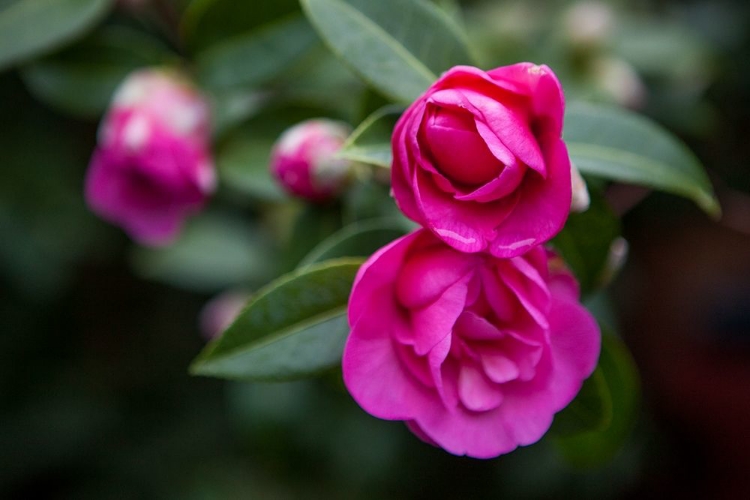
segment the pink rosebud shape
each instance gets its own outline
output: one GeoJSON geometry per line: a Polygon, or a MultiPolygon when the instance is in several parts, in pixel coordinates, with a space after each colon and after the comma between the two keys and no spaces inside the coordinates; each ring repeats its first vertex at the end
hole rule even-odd
{"type": "Polygon", "coordinates": [[[567,149],[561,138],[564,108],[564,97],[559,81],[549,68],[528,63],[521,63],[485,72],[473,67],[457,66],[448,71],[406,110],[397,123],[392,138],[393,161],[392,184],[397,204],[408,217],[430,230],[454,248],[466,252],[486,251],[503,258],[517,256],[550,239],[563,227],[571,206],[571,169],[567,149]]]}
{"type": "Polygon", "coordinates": [[[348,313],[351,330],[343,355],[343,375],[347,389],[362,408],[378,418],[404,421],[417,436],[454,454],[483,458],[495,457],[539,440],[551,426],[553,415],[571,402],[597,364],[601,336],[595,320],[580,303],[578,285],[560,258],[539,246],[513,259],[501,259],[485,253],[461,253],[450,247],[422,228],[377,251],[359,270],[351,294],[348,313]]]}
{"type": "Polygon", "coordinates": [[[141,70],[130,75],[116,91],[111,106],[100,127],[98,145],[92,157],[86,179],[85,193],[90,208],[102,218],[120,226],[135,240],[146,245],[163,245],[171,243],[178,235],[185,218],[201,209],[206,199],[215,189],[215,174],[210,152],[210,115],[207,102],[190,83],[175,72],[164,70],[141,70]]]}
{"type": "Polygon", "coordinates": [[[282,187],[292,195],[314,202],[324,202],[336,196],[347,183],[351,168],[351,162],[334,156],[350,134],[351,128],[344,123],[325,119],[312,119],[300,123],[284,132],[277,141],[272,150],[270,166],[271,171],[282,187]]]}

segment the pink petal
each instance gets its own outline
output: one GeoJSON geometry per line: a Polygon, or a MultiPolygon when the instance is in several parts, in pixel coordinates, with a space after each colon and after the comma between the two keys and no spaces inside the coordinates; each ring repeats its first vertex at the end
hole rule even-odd
{"type": "Polygon", "coordinates": [[[538,66],[531,63],[521,63],[497,68],[488,72],[489,76],[500,86],[531,97],[530,101],[533,108],[534,115],[543,119],[550,132],[557,137],[561,137],[564,111],[564,97],[561,84],[550,68],[545,65],[538,66]]]}
{"type": "Polygon", "coordinates": [[[478,188],[472,191],[465,193],[458,192],[454,197],[456,200],[465,201],[490,202],[511,195],[520,185],[526,172],[526,167],[518,162],[514,159],[513,163],[506,165],[498,177],[478,188]]]}
{"type": "Polygon", "coordinates": [[[434,385],[437,390],[443,405],[448,411],[454,412],[458,405],[458,394],[457,381],[459,368],[455,360],[449,357],[453,342],[453,335],[447,335],[428,353],[428,362],[433,379],[434,385]]]}
{"type": "Polygon", "coordinates": [[[552,355],[554,360],[554,373],[551,378],[550,389],[555,396],[555,401],[558,406],[557,411],[567,405],[579,391],[583,381],[590,376],[597,364],[601,345],[601,334],[596,321],[580,303],[554,298],[550,318],[551,331],[550,335],[552,355]]]}
{"type": "Polygon", "coordinates": [[[399,272],[396,281],[396,293],[401,304],[408,308],[415,308],[424,307],[435,301],[450,287],[466,275],[469,270],[476,262],[476,258],[456,251],[445,245],[433,245],[417,252],[412,252],[412,256],[399,272]]]}
{"type": "Polygon", "coordinates": [[[496,228],[513,210],[518,196],[508,197],[498,201],[487,203],[465,202],[456,201],[448,194],[438,189],[425,174],[417,172],[418,181],[414,183],[417,203],[423,214],[427,227],[446,243],[460,251],[470,253],[482,251],[487,247],[488,241],[494,240],[496,236],[496,228]]]}
{"type": "Polygon", "coordinates": [[[466,300],[468,277],[456,283],[449,288],[433,303],[422,308],[411,310],[411,332],[413,336],[415,352],[419,355],[427,354],[432,349],[444,338],[450,335],[457,320],[464,308],[466,300]]]}
{"type": "Polygon", "coordinates": [[[486,377],[482,371],[472,364],[465,364],[460,368],[458,382],[458,392],[461,403],[468,409],[472,411],[485,411],[493,409],[497,407],[502,403],[503,395],[499,386],[488,379],[486,377]]]}
{"type": "Polygon", "coordinates": [[[429,153],[437,169],[452,181],[467,185],[481,185],[498,176],[504,164],[492,154],[477,131],[473,116],[464,109],[451,106],[430,105],[434,96],[428,99],[427,110],[422,127],[424,131],[424,146],[429,153]]]}
{"type": "Polygon", "coordinates": [[[506,104],[497,101],[492,97],[468,90],[464,90],[475,114],[483,118],[478,119],[488,127],[477,128],[490,148],[498,147],[498,141],[523,163],[544,177],[547,175],[544,158],[536,137],[530,127],[528,119],[520,109],[513,109],[506,104]],[[494,135],[488,135],[489,130],[494,135]]]}
{"type": "Polygon", "coordinates": [[[503,333],[499,331],[497,327],[485,319],[470,311],[463,311],[455,325],[455,332],[464,339],[479,340],[497,340],[503,337],[503,333]]]}
{"type": "Polygon", "coordinates": [[[518,378],[520,372],[517,364],[506,356],[499,353],[482,353],[481,358],[482,366],[490,380],[497,383],[504,383],[518,378]]]}
{"type": "Polygon", "coordinates": [[[393,293],[392,288],[400,271],[405,254],[424,231],[419,230],[400,238],[382,248],[373,254],[359,269],[354,282],[348,306],[348,317],[350,326],[357,323],[362,315],[366,310],[371,297],[376,297],[385,294],[393,293]]]}
{"type": "Polygon", "coordinates": [[[513,210],[497,228],[497,235],[488,248],[491,254],[503,258],[510,258],[521,254],[549,240],[561,230],[569,213],[571,196],[570,167],[567,150],[563,142],[557,138],[545,148],[548,173],[547,180],[528,171],[521,186],[517,191],[521,197],[513,210]]]}
{"type": "Polygon", "coordinates": [[[364,410],[379,418],[407,420],[420,413],[424,407],[431,408],[438,399],[437,395],[414,378],[404,367],[394,349],[391,337],[393,328],[398,326],[399,318],[390,311],[380,309],[381,304],[374,304],[362,314],[361,319],[353,327],[344,349],[342,368],[345,385],[352,396],[364,410]],[[388,321],[383,321],[384,314],[391,313],[388,321]]]}
{"type": "Polygon", "coordinates": [[[484,296],[499,320],[503,323],[511,323],[517,317],[520,304],[518,300],[508,288],[498,277],[496,273],[493,269],[484,266],[480,271],[484,296]]]}

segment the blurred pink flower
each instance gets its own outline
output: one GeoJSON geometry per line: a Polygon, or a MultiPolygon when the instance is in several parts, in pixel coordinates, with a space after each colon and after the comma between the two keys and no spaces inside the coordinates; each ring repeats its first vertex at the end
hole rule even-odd
{"type": "Polygon", "coordinates": [[[487,254],[458,252],[422,228],[379,250],[362,266],[355,281],[349,304],[350,335],[343,354],[343,377],[352,397],[368,412],[382,419],[403,420],[417,436],[454,454],[483,458],[494,457],[539,440],[551,426],[553,415],[570,403],[596,365],[600,347],[600,332],[594,319],[579,302],[578,285],[559,257],[538,246],[518,258],[502,259],[487,254]]]}
{"type": "Polygon", "coordinates": [[[214,191],[216,182],[213,163],[210,154],[210,114],[206,101],[190,83],[174,71],[148,69],[135,72],[124,81],[115,93],[111,106],[100,127],[98,145],[92,157],[86,179],[85,192],[89,207],[102,218],[120,226],[135,240],[146,245],[165,245],[173,241],[179,233],[185,218],[201,209],[208,196],[214,191]]]}
{"type": "Polygon", "coordinates": [[[250,293],[244,290],[236,289],[223,292],[215,297],[205,304],[200,313],[199,320],[201,332],[208,341],[221,335],[234,321],[248,302],[250,298],[250,293]]]}
{"type": "Polygon", "coordinates": [[[571,169],[567,149],[561,138],[563,125],[564,97],[559,81],[549,67],[520,63],[485,72],[473,67],[458,66],[449,70],[406,110],[396,125],[392,138],[393,159],[392,184],[397,204],[406,215],[431,231],[448,244],[464,252],[488,251],[498,257],[513,257],[549,240],[563,227],[571,207],[571,169]]]}
{"type": "Polygon", "coordinates": [[[270,170],[284,189],[292,195],[315,202],[324,202],[336,196],[346,184],[349,178],[351,163],[347,160],[336,158],[335,153],[339,150],[351,131],[350,127],[343,123],[325,119],[311,119],[298,124],[283,133],[274,146],[271,156],[270,170]]]}

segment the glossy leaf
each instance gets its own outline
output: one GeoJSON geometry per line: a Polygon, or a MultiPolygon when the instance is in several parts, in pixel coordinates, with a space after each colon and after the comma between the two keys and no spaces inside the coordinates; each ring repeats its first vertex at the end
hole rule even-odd
{"type": "Polygon", "coordinates": [[[135,271],[144,278],[163,282],[185,289],[214,292],[237,285],[256,286],[266,282],[274,276],[279,264],[262,228],[234,216],[217,212],[208,212],[189,221],[178,240],[171,245],[163,248],[136,248],[130,257],[135,271]]]}
{"type": "Polygon", "coordinates": [[[105,15],[112,4],[114,0],[11,0],[0,3],[0,70],[53,50],[83,34],[105,15]]]}
{"type": "Polygon", "coordinates": [[[309,204],[305,205],[296,218],[292,228],[291,235],[286,245],[285,266],[290,269],[296,267],[309,251],[341,229],[343,224],[340,206],[337,202],[328,204],[316,205],[309,204]]]}
{"type": "Polygon", "coordinates": [[[602,430],[612,424],[612,396],[609,390],[603,369],[598,366],[594,372],[584,383],[578,395],[566,408],[556,415],[550,431],[553,435],[564,436],[589,431],[602,430]]]}
{"type": "Polygon", "coordinates": [[[22,77],[32,93],[41,100],[65,112],[84,117],[99,117],[105,111],[116,88],[131,71],[142,67],[164,64],[176,58],[160,41],[142,32],[123,27],[108,27],[80,43],[58,54],[35,61],[22,68],[22,77]]]}
{"type": "Polygon", "coordinates": [[[192,0],[186,8],[181,20],[180,29],[188,48],[197,53],[239,35],[242,35],[282,17],[299,11],[299,6],[296,0],[250,1],[224,0],[192,0]]]}
{"type": "Polygon", "coordinates": [[[700,162],[686,146],[664,129],[646,118],[624,110],[608,106],[585,103],[576,103],[568,107],[565,119],[564,138],[568,146],[571,159],[582,173],[622,182],[642,185],[684,196],[694,200],[704,211],[713,216],[719,216],[720,209],[709,180],[700,162]]]}
{"type": "Polygon", "coordinates": [[[611,400],[611,418],[608,423],[577,434],[557,437],[554,441],[563,457],[572,464],[579,467],[590,467],[606,463],[617,453],[629,435],[637,416],[640,397],[640,385],[636,366],[626,346],[615,335],[603,328],[602,349],[597,370],[601,373],[611,400]]]}
{"type": "Polygon", "coordinates": [[[294,61],[310,50],[316,41],[316,35],[306,20],[300,16],[293,16],[269,24],[222,42],[199,54],[197,58],[198,77],[204,85],[213,88],[224,88],[236,86],[257,86],[273,78],[286,69],[294,61]]]}
{"type": "Polygon", "coordinates": [[[408,103],[412,101],[437,79],[437,75],[455,65],[471,63],[465,35],[455,23],[439,8],[423,0],[302,0],[302,6],[311,22],[334,53],[354,69],[364,80],[384,94],[396,100],[408,103]]]}
{"type": "Polygon", "coordinates": [[[419,226],[406,218],[397,206],[394,199],[390,194],[389,171],[376,171],[373,178],[357,182],[346,192],[343,200],[344,204],[343,219],[346,224],[351,224],[369,219],[398,219],[400,226],[410,231],[419,226]],[[383,176],[379,181],[376,176],[383,176]]]}
{"type": "Polygon", "coordinates": [[[352,133],[337,154],[339,157],[362,163],[384,168],[390,168],[392,159],[392,153],[390,140],[396,120],[403,111],[403,107],[396,105],[390,105],[378,109],[365,119],[352,133]]]}
{"type": "Polygon", "coordinates": [[[348,257],[368,257],[384,246],[405,234],[407,229],[401,220],[393,218],[391,219],[379,219],[363,221],[346,226],[320,243],[300,262],[299,267],[304,267],[333,258],[348,257]]]}
{"type": "Polygon", "coordinates": [[[217,154],[217,168],[221,182],[233,188],[260,200],[282,200],[285,196],[278,184],[272,177],[269,170],[269,158],[273,142],[262,138],[254,139],[242,137],[237,137],[228,142],[220,148],[217,154]]]}
{"type": "Polygon", "coordinates": [[[589,209],[581,213],[571,213],[562,231],[553,239],[552,243],[576,276],[584,293],[591,291],[594,287],[600,283],[609,255],[612,243],[620,234],[620,225],[619,220],[606,203],[602,196],[591,190],[591,203],[589,209]]]}
{"type": "Polygon", "coordinates": [[[356,259],[340,259],[325,262],[281,277],[257,293],[242,313],[220,338],[210,344],[193,363],[190,370],[193,374],[245,380],[287,380],[311,375],[339,364],[348,332],[346,313],[349,294],[357,271],[363,261],[356,259]]]}

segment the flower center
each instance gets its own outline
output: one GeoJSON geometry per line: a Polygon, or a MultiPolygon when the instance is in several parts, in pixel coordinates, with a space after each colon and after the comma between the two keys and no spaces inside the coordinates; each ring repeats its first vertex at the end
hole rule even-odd
{"type": "Polygon", "coordinates": [[[462,184],[474,186],[484,184],[498,176],[503,168],[503,164],[490,151],[477,130],[473,115],[465,111],[441,107],[434,107],[428,115],[425,130],[425,139],[436,168],[451,180],[462,184]]]}

